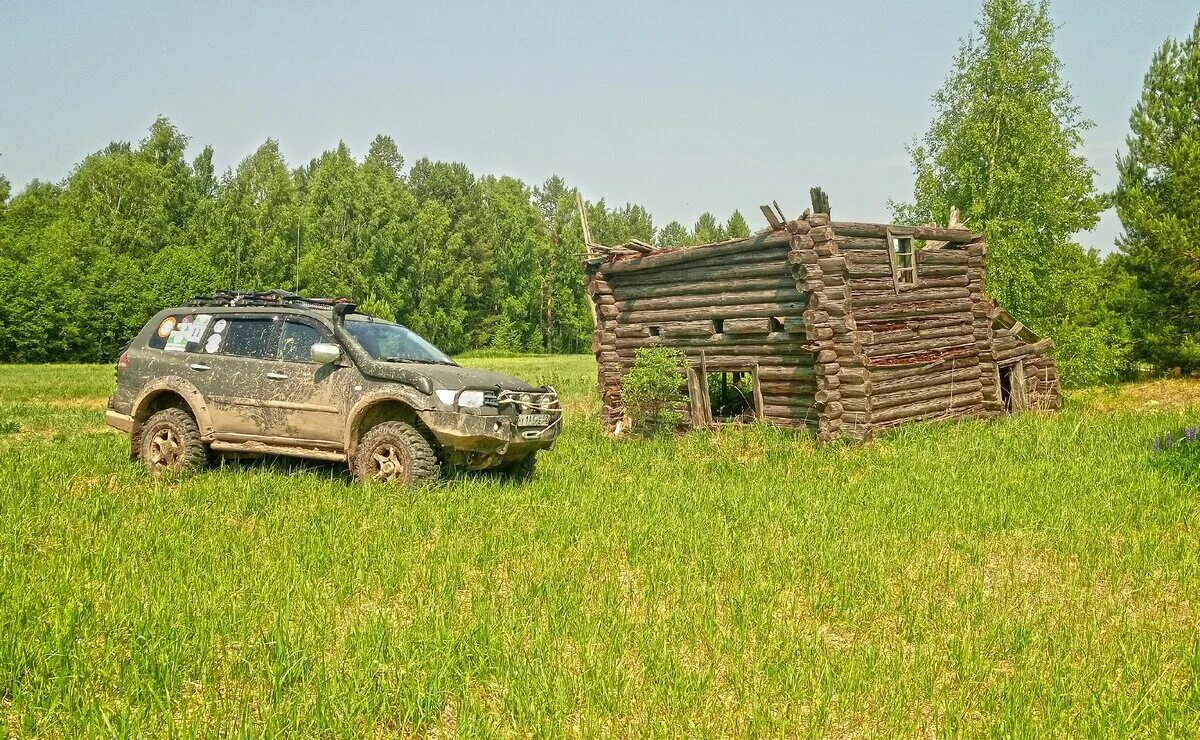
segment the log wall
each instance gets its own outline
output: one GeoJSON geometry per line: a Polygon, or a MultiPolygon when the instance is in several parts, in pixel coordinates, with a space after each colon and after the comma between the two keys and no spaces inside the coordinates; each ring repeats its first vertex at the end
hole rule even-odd
{"type": "Polygon", "coordinates": [[[587,293],[592,297],[596,323],[593,350],[597,357],[604,426],[612,431],[624,417],[619,385],[640,347],[677,347],[697,369],[704,363],[710,371],[758,368],[762,418],[773,423],[814,428],[821,440],[864,439],[882,429],[916,420],[993,416],[1005,413],[997,367],[1020,363],[1024,404],[1031,408],[1055,409],[1061,404],[1052,341],[1034,339],[985,296],[986,245],[981,235],[946,229],[895,229],[916,238],[944,238],[937,248],[916,250],[916,284],[896,286],[886,239],[889,226],[831,222],[826,214],[811,214],[778,231],[739,241],[590,263],[587,293]]]}
{"type": "Polygon", "coordinates": [[[619,381],[632,365],[638,348],[669,347],[682,351],[696,370],[703,364],[709,371],[758,369],[761,417],[768,422],[791,426],[817,426],[814,352],[807,344],[804,317],[810,299],[798,288],[787,260],[793,234],[782,231],[733,242],[658,253],[639,258],[606,262],[589,275],[588,292],[592,299],[597,323],[592,346],[598,361],[598,382],[603,402],[603,424],[611,431],[624,417],[619,381]]]}
{"type": "Polygon", "coordinates": [[[917,282],[910,286],[894,283],[885,229],[872,231],[857,226],[835,236],[836,253],[846,263],[848,300],[855,323],[854,341],[861,350],[867,382],[867,393],[852,406],[863,415],[866,434],[911,421],[988,414],[984,377],[989,362],[983,352],[988,346],[988,315],[982,292],[984,248],[982,240],[935,250],[916,250],[917,282]]]}

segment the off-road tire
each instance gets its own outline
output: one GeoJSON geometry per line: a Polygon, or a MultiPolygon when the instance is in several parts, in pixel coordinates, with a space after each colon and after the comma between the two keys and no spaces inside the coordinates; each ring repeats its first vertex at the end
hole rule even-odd
{"type": "Polygon", "coordinates": [[[153,414],[143,425],[140,431],[140,459],[151,476],[156,478],[164,475],[177,477],[203,468],[208,461],[208,450],[203,441],[196,421],[187,411],[177,408],[167,408],[153,414]]]}
{"type": "Polygon", "coordinates": [[[505,478],[513,482],[523,482],[531,480],[534,476],[536,469],[536,461],[537,453],[535,451],[530,453],[525,457],[501,466],[498,470],[505,478]]]}
{"type": "Polygon", "coordinates": [[[441,477],[441,466],[434,446],[428,438],[410,424],[400,421],[387,421],[374,426],[359,440],[350,467],[354,479],[360,483],[388,483],[414,487],[436,481],[441,477]]]}

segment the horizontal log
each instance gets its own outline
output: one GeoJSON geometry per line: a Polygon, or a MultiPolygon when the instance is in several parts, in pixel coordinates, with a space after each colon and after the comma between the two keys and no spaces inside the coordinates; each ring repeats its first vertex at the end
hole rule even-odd
{"type": "Polygon", "coordinates": [[[937,360],[919,365],[907,366],[884,366],[872,367],[870,371],[872,383],[876,385],[886,382],[896,381],[901,379],[928,375],[929,373],[944,370],[950,370],[980,365],[977,357],[969,356],[950,360],[937,360]]]}
{"type": "Polygon", "coordinates": [[[758,377],[762,380],[777,380],[790,379],[813,378],[815,377],[813,366],[798,365],[794,364],[775,366],[764,366],[760,364],[758,372],[758,377]]]}
{"type": "Polygon", "coordinates": [[[727,319],[722,322],[722,330],[724,335],[765,335],[772,332],[772,318],[759,318],[743,318],[727,319]]]}
{"type": "Polygon", "coordinates": [[[811,409],[814,405],[814,401],[811,393],[806,395],[796,394],[791,396],[783,395],[769,395],[763,392],[762,401],[763,407],[785,407],[811,409]]]}
{"type": "Polygon", "coordinates": [[[886,251],[887,246],[885,238],[867,238],[843,236],[838,235],[835,240],[839,250],[877,250],[886,251]]]}
{"type": "Polygon", "coordinates": [[[782,406],[765,405],[760,411],[765,421],[777,419],[799,422],[804,422],[805,426],[815,428],[819,420],[819,413],[814,407],[805,408],[782,406]]]}
{"type": "Polygon", "coordinates": [[[909,236],[919,240],[942,241],[958,244],[963,244],[981,239],[982,235],[963,229],[952,229],[937,227],[889,225],[834,221],[831,225],[835,233],[840,236],[885,239],[889,232],[896,236],[909,236]]]}
{"type": "Polygon", "coordinates": [[[813,377],[796,377],[785,379],[763,379],[760,374],[759,387],[764,396],[778,397],[810,394],[816,390],[817,380],[813,377]]]}
{"type": "Polygon", "coordinates": [[[971,257],[965,252],[957,249],[951,250],[922,250],[917,252],[918,273],[923,266],[942,265],[966,265],[971,257]]]}
{"type": "Polygon", "coordinates": [[[855,295],[853,302],[856,309],[861,307],[880,306],[909,303],[921,301],[939,300],[946,301],[970,298],[967,288],[930,288],[918,287],[907,290],[903,290],[899,293],[885,294],[887,293],[855,295]]]}
{"type": "Polygon", "coordinates": [[[945,412],[982,406],[983,401],[982,392],[976,392],[957,396],[948,396],[895,407],[872,412],[871,419],[873,423],[883,423],[902,419],[911,420],[921,419],[945,412]]]}
{"type": "Polygon", "coordinates": [[[781,302],[802,302],[807,300],[806,295],[795,290],[794,286],[785,286],[774,290],[762,291],[741,291],[694,295],[682,295],[654,298],[645,298],[626,300],[616,300],[615,304],[620,311],[653,310],[667,308],[679,308],[781,302]]]}
{"type": "Polygon", "coordinates": [[[998,351],[994,353],[994,361],[1001,362],[1025,355],[1040,355],[1048,352],[1053,349],[1054,345],[1051,339],[1044,339],[1040,341],[1032,344],[1025,344],[1002,352],[998,351]]]}
{"type": "Polygon", "coordinates": [[[619,279],[615,277],[610,282],[615,296],[622,297],[622,289],[631,286],[664,285],[674,282],[689,282],[707,280],[728,282],[746,278],[791,276],[791,267],[787,262],[776,263],[758,263],[747,265],[697,267],[694,268],[684,266],[677,270],[647,274],[636,273],[619,279]]]}
{"type": "Polygon", "coordinates": [[[689,321],[718,319],[802,316],[808,307],[805,303],[792,302],[788,303],[770,303],[721,306],[710,306],[680,309],[669,309],[621,312],[617,316],[620,322],[628,324],[636,323],[655,324],[671,321],[689,321]]]}
{"type": "Polygon", "coordinates": [[[721,255],[730,255],[760,249],[790,244],[791,235],[785,231],[776,231],[771,233],[755,235],[747,239],[719,244],[659,251],[648,256],[618,260],[601,266],[601,273],[607,276],[632,272],[673,265],[684,264],[692,260],[721,255]]]}
{"type": "Polygon", "coordinates": [[[977,350],[973,346],[941,350],[924,351],[910,354],[873,358],[867,358],[871,368],[882,367],[908,367],[924,365],[936,361],[948,361],[955,359],[965,358],[975,354],[977,350]]]}
{"type": "MultiPolygon", "coordinates": [[[[755,364],[764,365],[785,365],[795,367],[811,367],[808,363],[809,354],[780,348],[745,346],[730,346],[708,345],[701,347],[690,344],[681,344],[673,347],[693,361],[698,361],[703,353],[711,368],[713,361],[722,360],[727,368],[734,363],[740,366],[732,369],[751,369],[755,364]]],[[[636,356],[637,348],[617,349],[616,360],[631,364],[636,356]]]]}
{"type": "Polygon", "coordinates": [[[594,296],[605,295],[611,295],[612,291],[607,281],[591,276],[588,280],[585,289],[588,295],[594,296]]]}
{"type": "Polygon", "coordinates": [[[847,266],[851,268],[864,265],[884,265],[890,268],[891,262],[889,254],[885,251],[852,251],[845,254],[841,259],[844,259],[847,266]]]}
{"type": "Polygon", "coordinates": [[[982,376],[980,366],[975,366],[949,369],[935,368],[925,374],[896,379],[878,380],[872,383],[872,388],[877,394],[884,395],[904,391],[942,385],[964,383],[973,383],[978,384],[982,376]]]}
{"type": "MultiPolygon", "coordinates": [[[[730,292],[731,285],[728,280],[700,280],[686,282],[657,284],[653,285],[625,285],[615,294],[618,302],[643,298],[661,298],[672,296],[705,295],[730,292]]],[[[757,278],[746,278],[738,281],[736,286],[739,291],[762,291],[787,289],[796,290],[796,280],[790,275],[784,274],[781,270],[780,274],[757,278]]]]}
{"type": "Polygon", "coordinates": [[[656,340],[651,337],[618,337],[614,346],[619,349],[628,349],[652,346],[671,347],[753,347],[770,346],[796,354],[814,355],[805,346],[805,342],[801,336],[782,333],[775,333],[764,335],[716,335],[710,334],[698,334],[660,335],[656,340]]]}
{"type": "MultiPolygon", "coordinates": [[[[676,265],[666,266],[647,270],[637,271],[639,277],[657,274],[667,274],[679,269],[692,269],[702,267],[736,266],[752,264],[786,264],[789,250],[787,244],[774,247],[766,248],[727,255],[718,255],[692,260],[676,265]]],[[[629,275],[615,277],[616,280],[628,279],[629,275]]]]}
{"type": "Polygon", "coordinates": [[[910,321],[905,319],[873,321],[857,320],[856,324],[859,332],[884,333],[891,331],[906,330],[920,332],[931,329],[937,329],[955,326],[961,327],[965,334],[973,325],[972,317],[964,315],[943,317],[927,317],[910,321]]]}
{"type": "Polygon", "coordinates": [[[877,343],[866,345],[863,349],[864,354],[873,361],[888,357],[901,356],[915,354],[925,351],[941,351],[959,348],[974,348],[975,342],[973,337],[959,334],[945,337],[925,337],[917,340],[904,342],[877,343]]]}
{"type": "Polygon", "coordinates": [[[880,411],[887,409],[914,405],[919,403],[936,399],[951,399],[958,397],[979,395],[982,400],[980,383],[977,378],[974,382],[935,385],[886,393],[876,392],[872,398],[872,409],[880,411]]]}
{"type": "Polygon", "coordinates": [[[954,300],[935,300],[912,302],[901,302],[878,306],[856,308],[855,313],[856,321],[876,321],[884,319],[914,318],[924,316],[966,314],[971,311],[972,303],[967,299],[958,299],[954,300]]]}
{"type": "MultiPolygon", "coordinates": [[[[889,276],[885,278],[852,278],[849,283],[852,295],[856,297],[877,292],[888,292],[895,293],[895,281],[889,276]]],[[[969,280],[965,273],[944,278],[928,276],[921,276],[919,280],[919,286],[924,289],[933,288],[942,288],[969,287],[969,280]]]]}

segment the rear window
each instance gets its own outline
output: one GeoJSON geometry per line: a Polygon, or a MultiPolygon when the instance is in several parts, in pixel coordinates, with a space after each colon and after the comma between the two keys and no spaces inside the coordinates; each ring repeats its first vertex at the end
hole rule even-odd
{"type": "Polygon", "coordinates": [[[159,323],[148,342],[149,348],[175,352],[194,352],[199,350],[204,335],[213,318],[211,314],[194,314],[185,312],[166,316],[159,323]]]}
{"type": "Polygon", "coordinates": [[[272,359],[276,358],[278,353],[279,329],[281,323],[268,318],[237,318],[228,320],[221,333],[221,339],[211,343],[223,354],[255,358],[272,359]]]}

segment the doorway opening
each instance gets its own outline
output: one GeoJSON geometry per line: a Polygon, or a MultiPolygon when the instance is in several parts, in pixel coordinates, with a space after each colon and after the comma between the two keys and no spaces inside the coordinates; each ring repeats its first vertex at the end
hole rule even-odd
{"type": "Polygon", "coordinates": [[[1005,412],[1010,414],[1024,409],[1024,373],[1023,362],[1018,362],[997,367],[1000,396],[1005,412]]]}
{"type": "Polygon", "coordinates": [[[707,373],[709,412],[711,421],[718,423],[746,422],[754,420],[757,416],[754,372],[748,371],[723,370],[707,373]]]}

